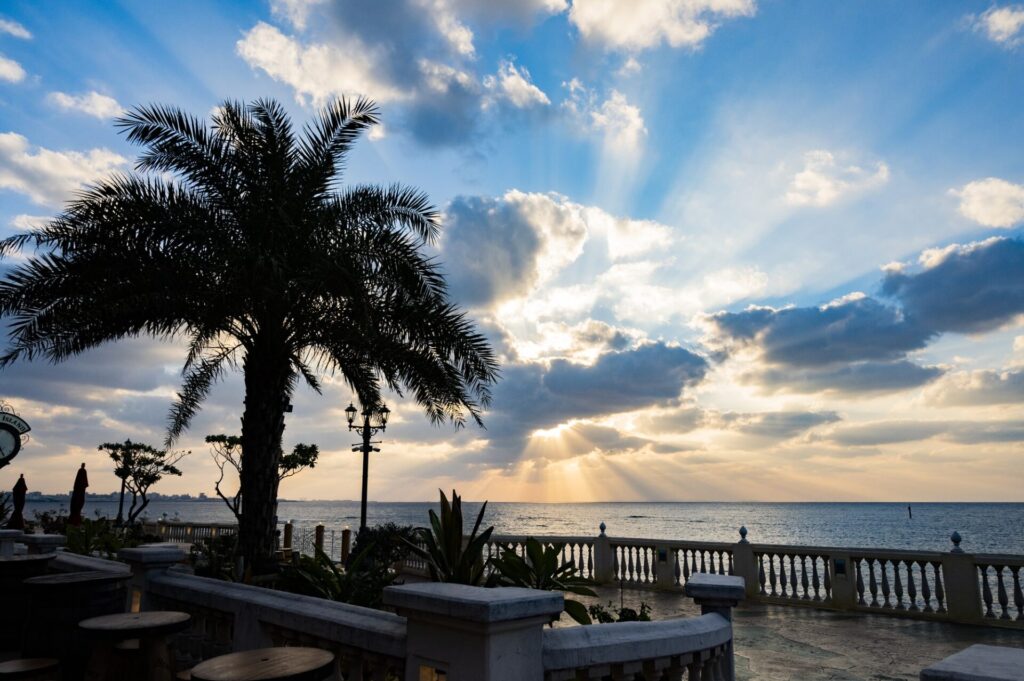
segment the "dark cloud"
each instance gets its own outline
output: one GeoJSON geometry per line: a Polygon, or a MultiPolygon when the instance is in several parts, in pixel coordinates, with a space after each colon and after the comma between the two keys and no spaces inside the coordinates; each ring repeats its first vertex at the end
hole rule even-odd
{"type": "Polygon", "coordinates": [[[1018,420],[983,421],[928,421],[904,420],[900,421],[887,421],[837,428],[825,439],[839,445],[849,447],[870,447],[928,440],[934,438],[965,445],[995,443],[1019,442],[1024,441],[1024,421],[1018,420]]]}
{"type": "Polygon", "coordinates": [[[767,392],[792,392],[801,393],[830,392],[844,393],[853,395],[900,391],[925,385],[943,374],[943,368],[932,366],[921,366],[908,360],[892,362],[862,362],[819,369],[802,369],[771,367],[753,372],[742,377],[745,382],[757,385],[767,392]]]}
{"type": "Polygon", "coordinates": [[[897,299],[902,305],[907,316],[919,326],[937,332],[979,333],[1000,327],[1024,312],[1024,240],[995,238],[977,244],[951,247],[937,263],[918,273],[890,272],[885,278],[882,288],[884,293],[897,299]]]}
{"type": "Polygon", "coordinates": [[[747,414],[727,413],[719,415],[718,420],[720,427],[739,432],[753,437],[776,440],[785,440],[793,438],[821,425],[834,423],[840,420],[839,415],[833,411],[813,412],[788,411],[752,413],[747,414]]]}
{"type": "Polygon", "coordinates": [[[446,209],[442,248],[450,289],[455,300],[470,306],[485,306],[504,298],[526,293],[538,277],[536,259],[541,247],[541,240],[533,224],[523,212],[499,198],[479,197],[456,197],[446,209]]]}
{"type": "Polygon", "coordinates": [[[906,319],[900,311],[867,297],[838,302],[822,307],[798,307],[781,309],[753,308],[739,313],[721,312],[710,318],[720,335],[746,343],[757,342],[767,362],[795,367],[819,367],[837,363],[902,359],[908,351],[923,348],[934,332],[906,319]]]}

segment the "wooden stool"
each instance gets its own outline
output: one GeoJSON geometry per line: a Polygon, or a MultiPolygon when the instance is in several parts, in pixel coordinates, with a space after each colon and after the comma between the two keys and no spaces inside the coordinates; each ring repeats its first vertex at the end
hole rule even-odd
{"type": "Polygon", "coordinates": [[[191,618],[187,613],[168,611],[153,611],[149,612],[115,614],[87,619],[79,623],[79,627],[90,635],[96,642],[86,675],[87,681],[106,681],[117,649],[126,650],[133,646],[126,641],[138,640],[139,651],[145,665],[142,675],[134,675],[141,681],[173,681],[175,673],[167,642],[169,636],[187,628],[191,618]]]}
{"type": "Polygon", "coordinates": [[[37,681],[49,681],[57,678],[59,671],[59,661],[51,658],[28,658],[8,661],[0,664],[0,680],[37,681]]]}
{"type": "Polygon", "coordinates": [[[197,665],[191,671],[191,681],[324,681],[333,675],[335,657],[333,653],[316,648],[296,647],[278,647],[239,652],[213,658],[197,665]]]}

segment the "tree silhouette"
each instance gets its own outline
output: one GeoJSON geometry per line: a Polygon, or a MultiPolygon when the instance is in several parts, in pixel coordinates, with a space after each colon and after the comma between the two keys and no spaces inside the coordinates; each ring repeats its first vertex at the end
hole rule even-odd
{"type": "MultiPolygon", "coordinates": [[[[219,434],[206,436],[205,442],[211,446],[211,456],[220,473],[215,483],[215,492],[225,503],[239,521],[241,520],[242,498],[240,485],[232,497],[227,496],[221,488],[226,472],[226,468],[230,466],[240,478],[242,473],[242,441],[241,436],[219,434]]],[[[281,455],[278,466],[278,480],[281,481],[298,473],[307,468],[314,468],[319,455],[319,446],[297,443],[290,453],[281,455]]]]}
{"type": "Polygon", "coordinates": [[[167,446],[179,436],[226,368],[242,367],[245,394],[241,435],[246,462],[240,479],[244,504],[239,533],[241,555],[253,570],[272,569],[279,464],[285,410],[300,377],[318,392],[323,374],[339,374],[365,406],[379,405],[383,388],[411,394],[434,423],[478,421],[498,369],[487,341],[449,300],[438,263],[422,251],[439,233],[439,215],[422,192],[398,185],[338,187],[347,156],[361,133],[379,121],[377,107],[369,100],[333,101],[297,134],[282,106],[275,101],[227,102],[212,113],[212,126],[172,106],[138,106],[116,122],[129,141],[143,148],[134,173],[115,176],[85,190],[47,225],[0,241],[0,258],[31,245],[38,250],[0,279],[0,318],[8,318],[10,347],[0,358],[0,367],[22,358],[61,361],[104,343],[137,336],[188,340],[183,385],[171,412],[167,446]]]}
{"type": "Polygon", "coordinates": [[[181,476],[181,471],[175,465],[190,452],[182,451],[172,452],[165,450],[158,450],[149,445],[127,440],[123,443],[105,443],[99,446],[97,450],[106,452],[115,464],[115,474],[122,482],[121,500],[118,517],[122,518],[120,507],[126,489],[131,494],[131,503],[128,511],[127,524],[132,525],[149,504],[148,492],[151,487],[167,475],[181,476]]]}

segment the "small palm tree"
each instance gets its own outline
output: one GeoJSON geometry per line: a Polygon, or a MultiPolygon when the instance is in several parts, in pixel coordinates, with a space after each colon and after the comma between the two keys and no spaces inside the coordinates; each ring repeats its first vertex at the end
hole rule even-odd
{"type": "Polygon", "coordinates": [[[411,393],[433,422],[464,423],[467,416],[478,422],[498,369],[488,342],[449,300],[438,264],[421,252],[439,233],[439,215],[422,192],[402,186],[356,186],[338,190],[346,158],[360,134],[379,121],[373,102],[337,100],[297,134],[282,106],[274,101],[226,102],[212,115],[212,127],[172,106],[137,107],[116,123],[130,142],[144,147],[134,173],[112,177],[84,191],[60,216],[41,228],[0,241],[0,258],[31,245],[38,253],[0,279],[0,318],[8,320],[10,347],[0,358],[0,368],[20,359],[45,358],[56,363],[107,342],[138,336],[188,340],[183,386],[170,414],[168,445],[180,435],[226,368],[240,365],[244,374],[245,397],[241,434],[245,463],[241,477],[243,508],[239,537],[241,552],[251,567],[272,557],[284,413],[299,378],[318,391],[323,373],[339,373],[368,409],[380,405],[382,388],[411,393]]]}

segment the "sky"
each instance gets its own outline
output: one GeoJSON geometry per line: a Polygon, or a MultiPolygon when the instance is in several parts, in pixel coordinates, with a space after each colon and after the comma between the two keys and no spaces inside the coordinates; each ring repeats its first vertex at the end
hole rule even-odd
{"type": "MultiPolygon", "coordinates": [[[[432,427],[416,404],[391,395],[392,419],[369,469],[371,500],[432,500],[441,488],[457,488],[466,498],[511,501],[670,500],[1024,500],[1024,5],[956,0],[888,3],[763,0],[316,0],[40,3],[11,0],[0,5],[0,238],[57,215],[76,190],[113,173],[130,172],[137,153],[114,128],[114,119],[135,104],[172,103],[205,118],[224,99],[278,98],[300,123],[336,96],[369,96],[380,104],[383,122],[358,144],[346,173],[346,182],[403,183],[424,189],[443,214],[443,235],[435,248],[456,299],[490,338],[503,367],[483,428],[432,427]]],[[[0,396],[33,426],[30,443],[0,475],[0,489],[24,473],[31,490],[69,490],[79,462],[87,462],[93,492],[113,491],[118,483],[98,444],[127,438],[160,444],[185,361],[181,343],[137,339],[101,348],[63,364],[21,363],[0,372],[0,396]]],[[[282,483],[283,498],[356,499],[361,466],[342,412],[352,397],[340,377],[326,377],[323,395],[299,389],[284,440],[319,444],[319,465],[282,483]]],[[[193,452],[156,491],[212,494],[216,472],[203,436],[238,431],[243,388],[237,373],[220,383],[178,447],[193,452]]],[[[32,255],[24,252],[0,264],[0,272],[32,255]]]]}

